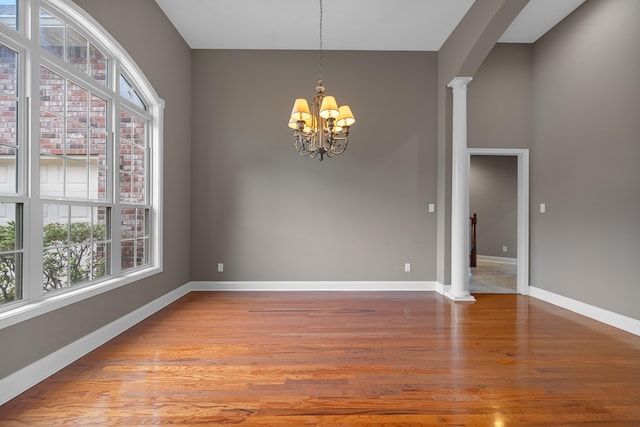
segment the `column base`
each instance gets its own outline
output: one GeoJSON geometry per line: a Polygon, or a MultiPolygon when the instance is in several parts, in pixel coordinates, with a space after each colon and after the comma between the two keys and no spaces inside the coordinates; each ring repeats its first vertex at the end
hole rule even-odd
{"type": "Polygon", "coordinates": [[[450,291],[446,291],[444,294],[446,298],[447,297],[455,302],[475,302],[476,300],[474,296],[468,293],[463,295],[458,295],[454,294],[450,291]]]}

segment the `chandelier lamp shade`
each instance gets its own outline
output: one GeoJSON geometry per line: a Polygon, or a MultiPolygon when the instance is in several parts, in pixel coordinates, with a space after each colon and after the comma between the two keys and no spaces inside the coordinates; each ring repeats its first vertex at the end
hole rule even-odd
{"type": "MultiPolygon", "coordinates": [[[[311,102],[311,108],[305,98],[295,99],[288,125],[293,130],[294,144],[299,154],[322,160],[326,157],[333,157],[344,152],[347,147],[350,128],[356,121],[349,105],[338,106],[335,96],[326,95],[321,76],[316,89],[316,93],[311,102]]],[[[322,0],[320,0],[320,75],[322,72],[322,0]]]]}

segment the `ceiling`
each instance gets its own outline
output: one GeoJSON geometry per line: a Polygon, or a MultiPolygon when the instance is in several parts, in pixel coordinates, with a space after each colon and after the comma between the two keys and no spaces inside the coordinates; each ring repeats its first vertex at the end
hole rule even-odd
{"type": "MultiPolygon", "coordinates": [[[[244,49],[313,50],[319,48],[319,1],[312,0],[155,0],[191,48],[196,49],[244,49]]],[[[327,50],[381,50],[436,51],[440,48],[474,2],[470,0],[323,0],[323,48],[327,50]]],[[[586,0],[531,0],[498,41],[516,43],[532,43],[563,19],[586,0]]]]}

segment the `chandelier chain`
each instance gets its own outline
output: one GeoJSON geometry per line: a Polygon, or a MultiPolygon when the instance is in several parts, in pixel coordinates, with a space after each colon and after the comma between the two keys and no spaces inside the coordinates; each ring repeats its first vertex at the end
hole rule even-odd
{"type": "Polygon", "coordinates": [[[319,70],[319,78],[316,93],[311,102],[311,109],[306,99],[298,97],[294,102],[294,106],[287,126],[293,130],[294,144],[298,153],[303,156],[317,157],[322,161],[325,157],[330,158],[343,153],[347,147],[350,128],[356,121],[348,105],[338,106],[334,96],[325,94],[323,83],[323,0],[319,0],[319,50],[318,54],[319,70]]]}
{"type": "Polygon", "coordinates": [[[323,1],[319,0],[320,15],[319,22],[319,85],[322,86],[323,82],[323,1]]]}

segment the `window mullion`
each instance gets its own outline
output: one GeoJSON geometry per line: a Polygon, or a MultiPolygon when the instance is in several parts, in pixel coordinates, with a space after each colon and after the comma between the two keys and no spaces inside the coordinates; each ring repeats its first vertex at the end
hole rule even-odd
{"type": "Polygon", "coordinates": [[[37,48],[34,48],[30,56],[30,62],[28,66],[30,79],[27,83],[30,87],[26,90],[32,95],[28,104],[29,109],[27,113],[29,130],[28,131],[28,149],[24,151],[29,154],[28,167],[25,167],[25,179],[26,189],[29,199],[24,208],[24,227],[23,231],[25,252],[24,275],[25,298],[36,299],[43,294],[42,282],[43,260],[43,205],[40,195],[40,106],[39,92],[40,78],[40,56],[37,52],[37,48]]]}
{"type": "Polygon", "coordinates": [[[121,273],[121,222],[122,218],[121,205],[119,194],[119,186],[120,164],[119,156],[120,148],[119,131],[120,121],[119,112],[121,107],[118,97],[115,97],[111,105],[111,129],[112,149],[107,153],[111,157],[110,162],[112,166],[109,171],[111,185],[108,193],[111,199],[113,208],[111,216],[111,270],[113,275],[117,275],[121,273]]]}

